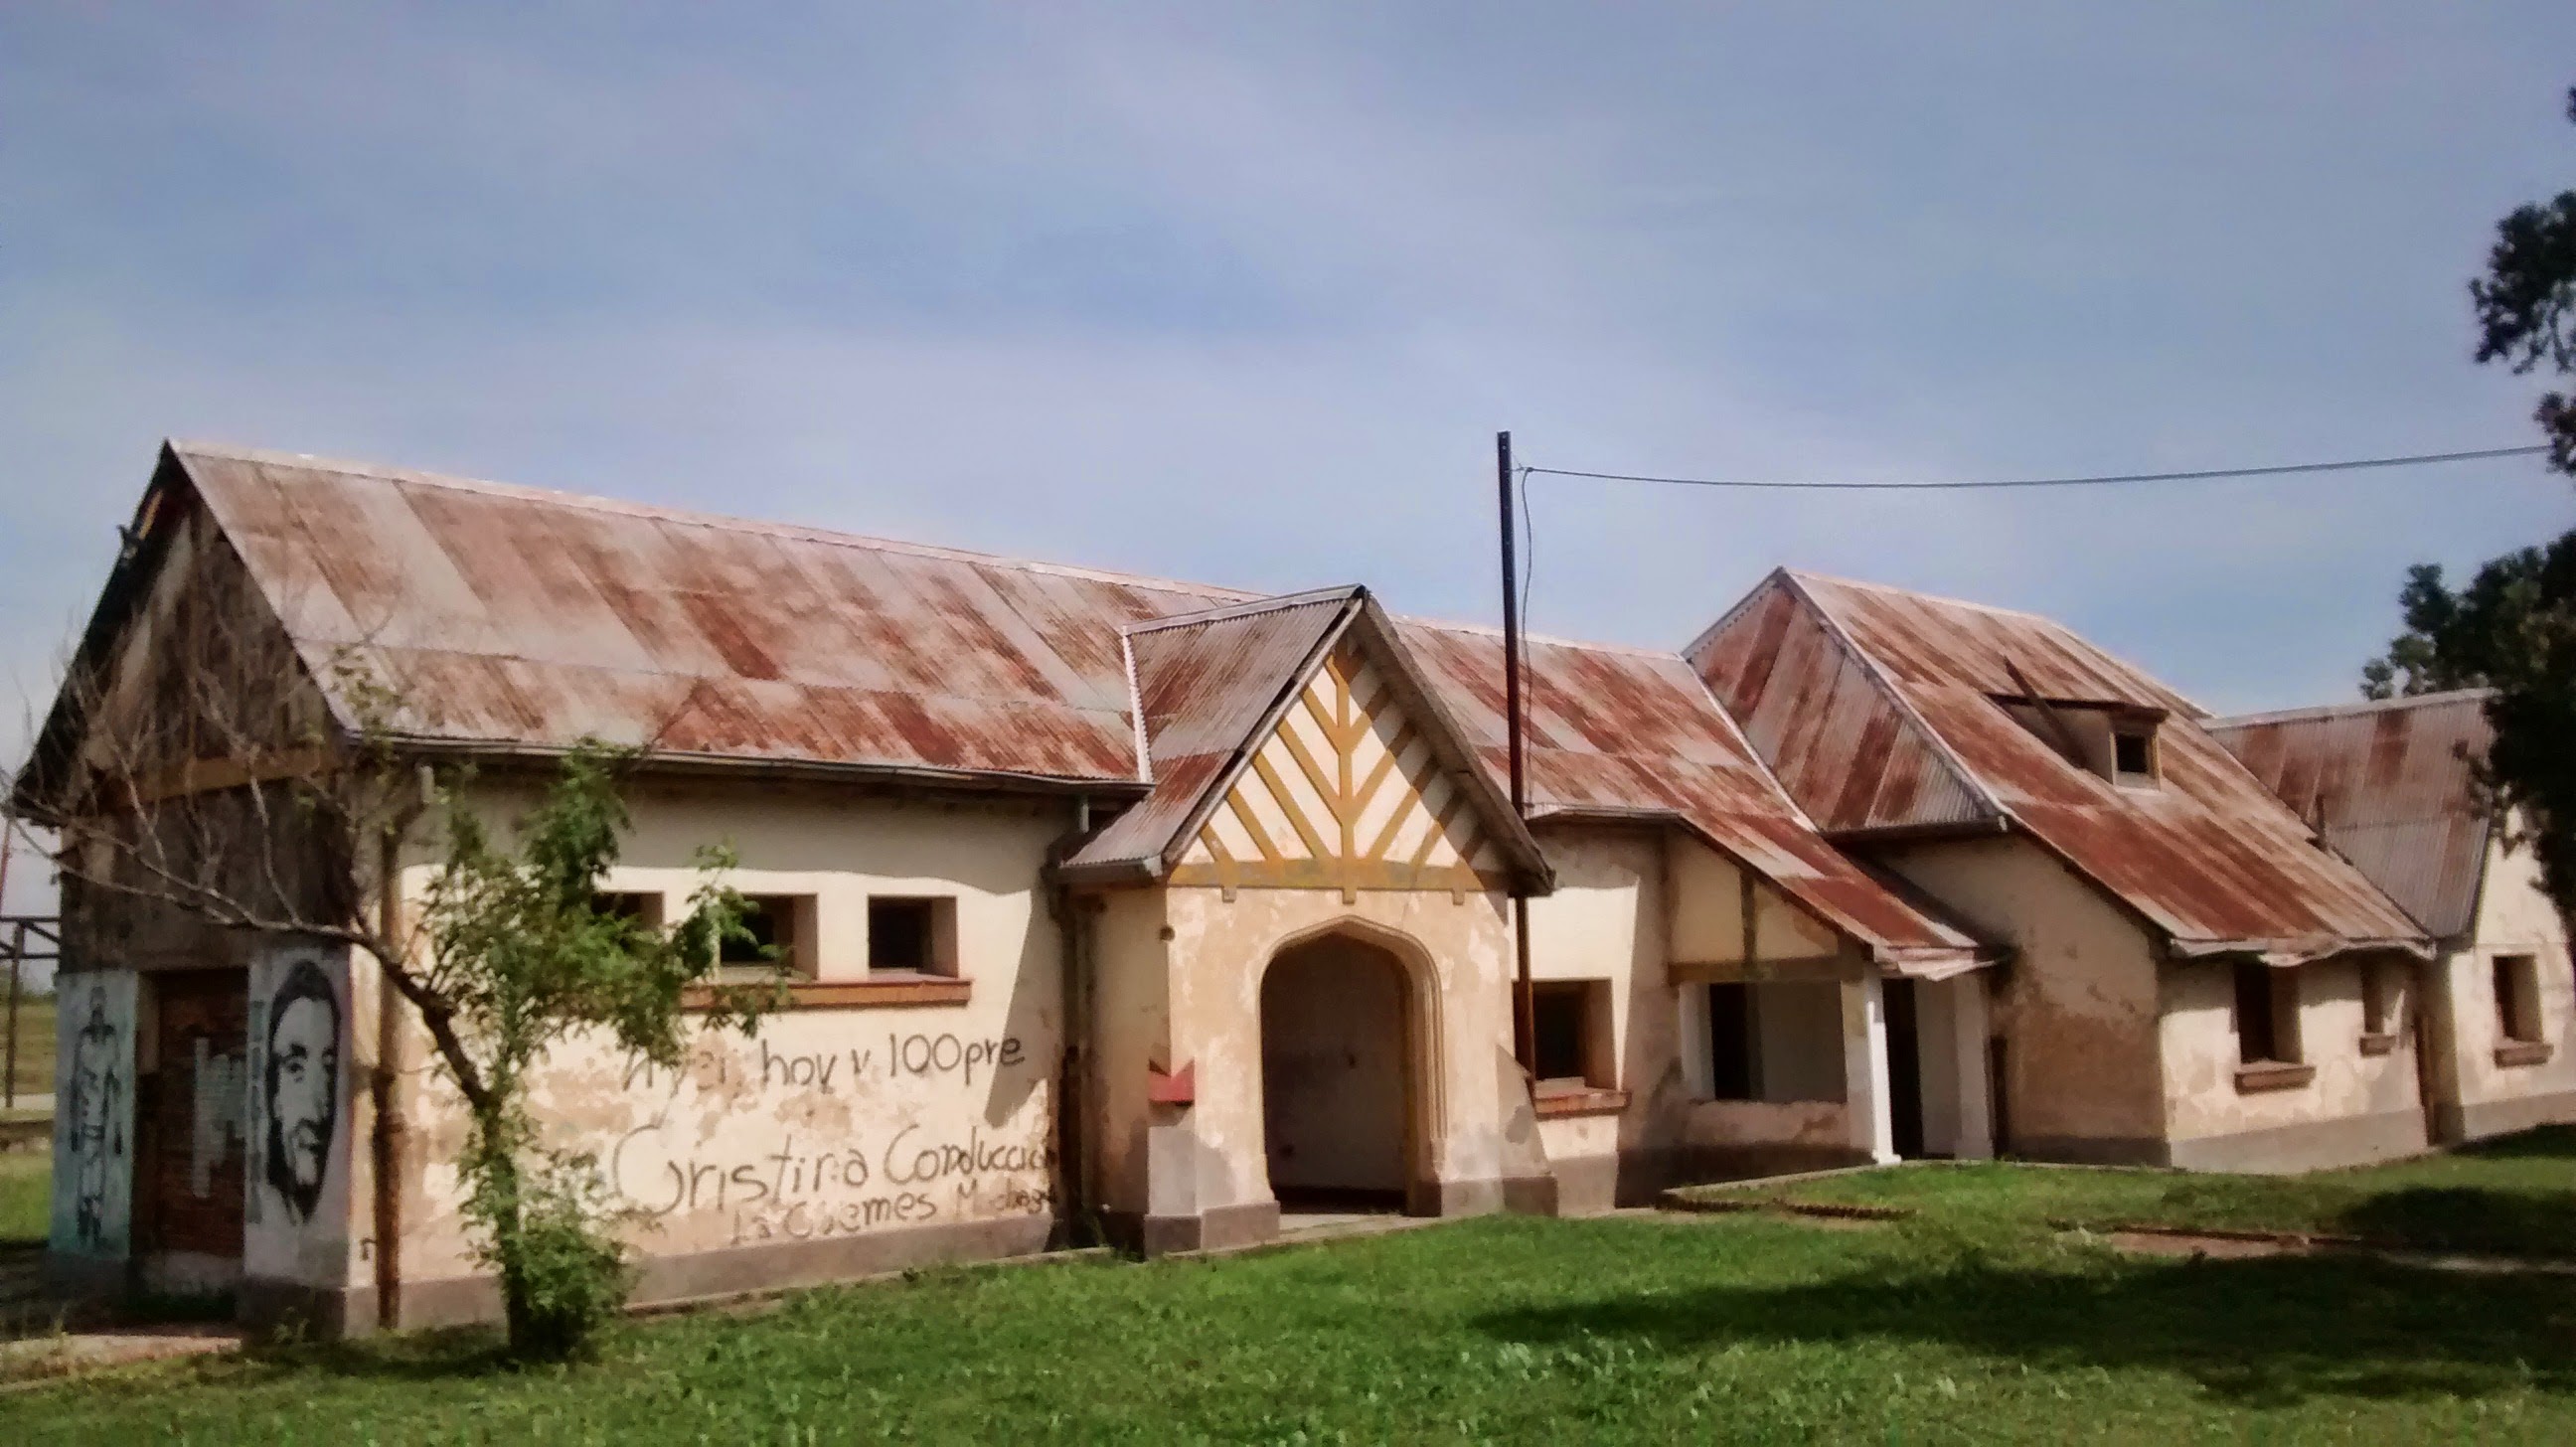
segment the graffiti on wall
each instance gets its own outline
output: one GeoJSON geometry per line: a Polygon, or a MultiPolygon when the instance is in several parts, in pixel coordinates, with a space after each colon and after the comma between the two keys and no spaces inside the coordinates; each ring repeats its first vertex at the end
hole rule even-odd
{"type": "Polygon", "coordinates": [[[88,1256],[121,1257],[129,1251],[133,1164],[136,977],[128,971],[64,975],[58,988],[55,1157],[49,1233],[54,1250],[88,1256]]]}
{"type": "Polygon", "coordinates": [[[654,1221],[713,1220],[727,1246],[824,1238],[886,1228],[1044,1213],[1052,1208],[1050,1114],[1041,1092],[998,1127],[972,1116],[951,1127],[922,1101],[987,1087],[1001,1074],[1039,1071],[1039,1063],[1018,1037],[896,1031],[861,1044],[798,1050],[765,1036],[738,1047],[703,1041],[683,1070],[665,1072],[639,1060],[625,1068],[620,1090],[652,1107],[601,1154],[610,1185],[641,1215],[654,1221]]]}
{"type": "Polygon", "coordinates": [[[272,1279],[328,1279],[339,1270],[348,1228],[347,1049],[347,953],[345,948],[296,944],[274,949],[255,959],[251,968],[247,1115],[251,1134],[245,1249],[245,1274],[272,1279]]]}

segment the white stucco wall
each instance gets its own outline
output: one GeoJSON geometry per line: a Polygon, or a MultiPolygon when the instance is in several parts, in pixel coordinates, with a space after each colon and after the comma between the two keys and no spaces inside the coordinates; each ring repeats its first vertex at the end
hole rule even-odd
{"type": "MultiPolygon", "coordinates": [[[[2242,1052],[2233,1021],[2233,967],[2222,961],[2173,963],[2163,971],[2165,1007],[2161,1030],[2166,1066],[2166,1104],[2172,1137],[2179,1141],[2366,1117],[2393,1117],[2391,1125],[2418,1125],[2417,1138],[2390,1149],[2420,1148],[2420,1111],[2413,1043],[2401,1032],[2387,1054],[2364,1055],[2364,968],[2377,969],[2387,990],[2392,1019],[2400,1019],[2413,1002],[2403,985],[2408,973],[2392,958],[2347,956],[2296,967],[2295,982],[2299,1004],[2297,1026],[2301,1063],[2314,1067],[2313,1080],[2290,1089],[2242,1091],[2237,1084],[2242,1052]]],[[[2297,1147],[2283,1146],[2283,1166],[2319,1164],[2297,1147]]]]}
{"type": "MultiPolygon", "coordinates": [[[[628,1240],[647,1259],[1046,1214],[1051,1208],[1052,1113],[1060,1044],[1060,935],[1038,887],[1047,846],[1069,828],[1071,810],[999,803],[942,804],[793,791],[776,785],[650,784],[629,793],[635,827],[605,889],[664,893],[676,917],[697,877],[690,858],[701,844],[729,840],[742,863],[727,879],[742,892],[814,895],[820,982],[865,980],[867,898],[872,894],[953,898],[960,973],[972,986],[965,1004],[800,1006],[767,1017],[754,1037],[701,1031],[681,1069],[661,1071],[586,1037],[558,1047],[533,1091],[538,1112],[562,1147],[594,1151],[616,1195],[643,1215],[628,1240]]],[[[462,1103],[430,1063],[431,1046],[417,1026],[406,1046],[411,1118],[401,1267],[411,1281],[473,1272],[454,1161],[467,1133],[462,1103]]],[[[495,787],[476,799],[489,813],[505,816],[522,797],[495,787]]],[[[417,863],[404,876],[407,895],[419,898],[428,870],[417,863]]]]}
{"type": "Polygon", "coordinates": [[[2017,951],[1993,998],[1994,1028],[2007,1040],[2004,1092],[2011,1147],[2051,1150],[2050,1142],[2095,1142],[2118,1151],[2143,1150],[2167,1129],[2158,1033],[2159,983],[2150,937],[2133,918],[2036,844],[2020,836],[2000,836],[1890,848],[1880,856],[1888,866],[1950,907],[1988,937],[2008,941],[2017,951]]]}
{"type": "Polygon", "coordinates": [[[2471,1136],[2555,1120],[2576,1119],[2576,970],[2571,970],[2564,920],[2543,891],[2536,854],[2528,847],[2510,849],[2500,836],[2491,841],[2472,937],[2464,946],[2448,951],[2432,969],[2437,991],[2431,1003],[2445,1043],[2440,1081],[2446,1104],[2458,1110],[2471,1136]],[[2500,1064],[2495,1050],[2504,1040],[2493,987],[2494,958],[2519,954],[2535,955],[2542,1037],[2551,1047],[2549,1059],[2536,1064],[2500,1064]]]}

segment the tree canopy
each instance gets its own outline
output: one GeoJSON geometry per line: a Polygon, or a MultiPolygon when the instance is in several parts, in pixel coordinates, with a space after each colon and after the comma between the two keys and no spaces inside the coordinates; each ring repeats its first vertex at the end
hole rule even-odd
{"type": "MultiPolygon", "coordinates": [[[[2542,546],[2528,547],[2487,561],[2462,588],[2450,587],[2439,564],[2413,566],[2400,594],[2406,630],[2363,669],[2362,692],[2373,699],[2466,687],[2492,688],[2485,712],[2496,736],[2479,774],[2492,806],[2510,812],[2538,854],[2549,890],[2562,909],[2576,909],[2576,750],[2567,746],[2576,736],[2576,530],[2542,546]]],[[[2576,189],[2520,207],[2500,221],[2485,275],[2470,282],[2470,293],[2479,332],[2475,361],[2504,364],[2519,375],[2543,367],[2561,377],[2576,376],[2576,189]]],[[[2551,468],[2576,477],[2576,401],[2555,387],[2543,394],[2533,413],[2547,440],[2551,468]]],[[[2576,123],[2576,88],[2570,88],[2567,116],[2576,123]]]]}

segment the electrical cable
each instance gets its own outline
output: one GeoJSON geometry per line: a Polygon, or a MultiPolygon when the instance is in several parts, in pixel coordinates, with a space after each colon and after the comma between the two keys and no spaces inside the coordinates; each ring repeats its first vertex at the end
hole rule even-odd
{"type": "Polygon", "coordinates": [[[2519,446],[2280,465],[2177,471],[2011,479],[1914,482],[1698,478],[1565,469],[1531,465],[1519,469],[1523,474],[1717,488],[1781,490],[1861,490],[1878,491],[2020,489],[2252,478],[2430,465],[2542,454],[2549,449],[2544,445],[2519,446]]]}

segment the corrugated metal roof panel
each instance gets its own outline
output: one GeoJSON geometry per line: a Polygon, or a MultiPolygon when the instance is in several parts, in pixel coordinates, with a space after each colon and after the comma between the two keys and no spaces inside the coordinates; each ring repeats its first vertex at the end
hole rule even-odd
{"type": "MultiPolygon", "coordinates": [[[[1799,902],[1894,963],[1910,954],[1956,963],[1976,957],[1981,946],[1962,929],[1910,906],[1818,835],[1678,655],[1536,640],[1527,642],[1525,684],[1531,726],[1524,750],[1531,813],[1595,811],[1668,814],[1767,877],[1799,902]]],[[[1407,621],[1398,628],[1492,777],[1507,778],[1502,640],[1489,630],[1407,621]]]]}
{"type": "Polygon", "coordinates": [[[2493,737],[2484,713],[2487,690],[2464,691],[2210,720],[2208,730],[2289,807],[2437,937],[2462,937],[2471,930],[2493,821],[2476,787],[2475,772],[2493,737]]]}
{"type": "Polygon", "coordinates": [[[1261,723],[1304,680],[1308,667],[1358,602],[1358,590],[1345,590],[1230,609],[1217,616],[1138,625],[1126,635],[1135,670],[1135,689],[1153,777],[1152,791],[1099,831],[1067,864],[1074,868],[1100,868],[1162,860],[1239,751],[1250,746],[1261,723]]]}
{"type": "Polygon", "coordinates": [[[2308,830],[2200,726],[2201,709],[2051,620],[1893,589],[1777,572],[1693,646],[1693,660],[1721,699],[1753,721],[1747,733],[1774,760],[1799,801],[1831,832],[1952,824],[1993,816],[1984,799],[2186,947],[2270,941],[2282,957],[2419,937],[2417,926],[2357,869],[2313,843],[2308,830]],[[2071,762],[2011,716],[1997,699],[2024,695],[2160,712],[2161,786],[2125,789],[2071,762]],[[1836,687],[1856,668],[1874,688],[1836,687]]]}
{"type": "Polygon", "coordinates": [[[1133,783],[1136,775],[1118,625],[1248,597],[1223,590],[1027,564],[914,546],[300,458],[182,446],[173,449],[313,663],[353,649],[377,660],[403,692],[420,735],[464,745],[565,747],[585,736],[745,758],[1133,783]]]}
{"type": "Polygon", "coordinates": [[[1967,825],[1996,817],[1933,736],[1915,724],[1897,691],[1837,636],[1827,616],[1806,604],[1777,576],[1763,584],[1694,647],[1693,661],[1715,696],[1742,725],[1745,734],[1820,828],[1832,831],[1967,825]]]}
{"type": "MultiPolygon", "coordinates": [[[[325,683],[333,657],[368,659],[402,697],[408,733],[461,747],[558,749],[592,736],[689,755],[1132,786],[1140,776],[1122,629],[1145,621],[1263,601],[1237,592],[294,456],[175,444],[171,449],[325,683]]],[[[1821,916],[1891,959],[1971,962],[1978,942],[1904,902],[1818,836],[1688,666],[1677,655],[1533,640],[1528,651],[1532,805],[1669,814],[1770,877],[1821,916]]],[[[1217,776],[1227,752],[1339,601],[1288,599],[1142,642],[1137,679],[1157,789],[1094,844],[1105,856],[1172,823],[1217,776]]],[[[1498,790],[1505,775],[1501,640],[1492,632],[1408,621],[1390,635],[1498,790]]],[[[1959,807],[1929,757],[1895,760],[1851,808],[1869,820],[1959,807]]],[[[1901,731],[1861,721],[1853,748],[1901,731]]]]}

